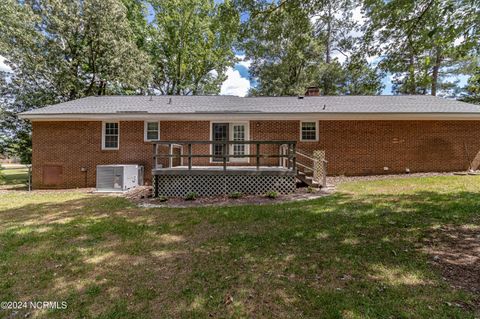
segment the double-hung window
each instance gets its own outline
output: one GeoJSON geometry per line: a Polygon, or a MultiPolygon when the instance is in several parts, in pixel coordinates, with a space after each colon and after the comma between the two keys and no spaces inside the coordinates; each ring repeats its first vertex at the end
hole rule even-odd
{"type": "Polygon", "coordinates": [[[105,122],[103,123],[102,132],[102,149],[107,150],[118,150],[119,146],[119,122],[105,122]]]}
{"type": "Polygon", "coordinates": [[[145,122],[144,135],[144,140],[147,141],[155,141],[160,139],[160,126],[158,121],[147,121],[145,122]]]}
{"type": "Polygon", "coordinates": [[[318,131],[317,122],[315,121],[302,121],[301,124],[301,130],[300,135],[301,133],[300,140],[303,141],[318,141],[318,131]]]}

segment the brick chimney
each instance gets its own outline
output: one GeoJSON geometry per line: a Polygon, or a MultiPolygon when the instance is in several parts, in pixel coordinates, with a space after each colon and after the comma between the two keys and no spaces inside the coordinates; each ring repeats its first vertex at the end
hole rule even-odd
{"type": "Polygon", "coordinates": [[[308,87],[306,91],[305,96],[320,96],[320,89],[318,87],[312,86],[310,87],[308,87]]]}

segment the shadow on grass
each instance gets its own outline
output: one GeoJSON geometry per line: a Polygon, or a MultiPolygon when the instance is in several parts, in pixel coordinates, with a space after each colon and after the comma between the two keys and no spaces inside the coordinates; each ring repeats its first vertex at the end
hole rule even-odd
{"type": "Polygon", "coordinates": [[[422,251],[422,239],[439,225],[452,224],[479,223],[480,194],[471,192],[442,193],[421,191],[410,194],[388,195],[353,195],[340,193],[313,201],[277,205],[182,209],[139,209],[120,198],[99,197],[78,199],[59,203],[28,204],[11,210],[0,210],[0,300],[68,300],[68,310],[48,313],[49,316],[66,317],[78,316],[129,317],[252,317],[401,318],[405,317],[466,318],[473,317],[472,309],[454,305],[460,301],[468,306],[473,295],[451,289],[427,263],[427,257],[422,251]]]}

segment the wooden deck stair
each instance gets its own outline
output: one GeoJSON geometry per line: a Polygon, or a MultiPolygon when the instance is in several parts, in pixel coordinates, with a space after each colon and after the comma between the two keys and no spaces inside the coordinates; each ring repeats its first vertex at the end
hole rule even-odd
{"type": "MultiPolygon", "coordinates": [[[[319,188],[322,187],[326,187],[326,166],[327,162],[325,159],[325,152],[320,150],[315,151],[311,154],[305,151],[296,149],[297,150],[289,150],[295,154],[294,163],[295,168],[296,172],[296,178],[301,182],[311,187],[319,188]]],[[[285,148],[281,152],[286,153],[285,148]]]]}
{"type": "Polygon", "coordinates": [[[297,173],[296,178],[300,181],[304,183],[309,186],[317,188],[321,187],[321,184],[313,179],[313,171],[308,169],[303,170],[305,171],[298,170],[297,173]]]}

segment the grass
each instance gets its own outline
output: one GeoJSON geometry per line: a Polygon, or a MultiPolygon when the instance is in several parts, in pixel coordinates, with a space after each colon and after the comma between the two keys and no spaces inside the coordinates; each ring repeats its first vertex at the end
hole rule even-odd
{"type": "Polygon", "coordinates": [[[4,168],[0,170],[0,186],[12,186],[17,185],[24,186],[27,184],[28,180],[28,169],[26,168],[4,168]]]}
{"type": "Polygon", "coordinates": [[[468,307],[474,295],[451,288],[432,267],[422,249],[422,240],[440,225],[479,224],[480,194],[480,176],[419,178],[345,183],[334,195],[306,202],[257,206],[217,207],[178,209],[139,209],[122,198],[90,195],[75,191],[43,193],[8,192],[0,195],[0,301],[15,300],[52,300],[69,302],[66,310],[36,312],[33,316],[60,318],[154,318],[159,317],[182,318],[226,317],[309,318],[475,318],[475,313],[468,307]]]}

